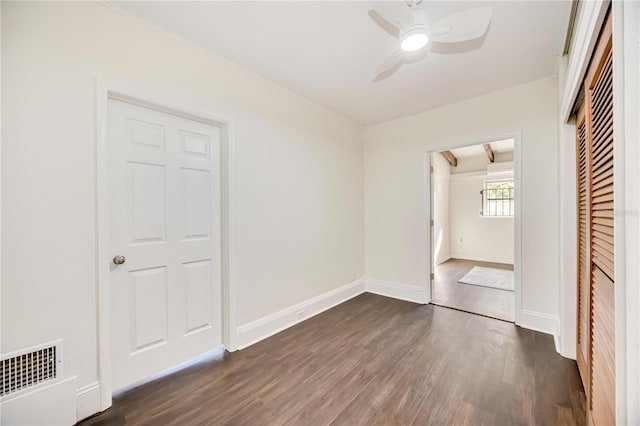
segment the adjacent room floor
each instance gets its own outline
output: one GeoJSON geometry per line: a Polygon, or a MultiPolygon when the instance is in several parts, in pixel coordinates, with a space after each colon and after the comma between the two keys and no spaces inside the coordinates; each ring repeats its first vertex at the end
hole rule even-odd
{"type": "Polygon", "coordinates": [[[228,353],[128,391],[116,397],[112,409],[86,421],[84,425],[161,424],[236,424],[241,425],[286,424],[302,425],[317,424],[451,424],[496,425],[519,424],[583,424],[585,398],[575,362],[563,358],[555,352],[552,336],[519,328],[506,322],[431,305],[421,305],[366,293],[241,351],[228,353]]]}
{"type": "Polygon", "coordinates": [[[436,266],[435,271],[435,278],[433,282],[433,291],[432,304],[444,306],[503,320],[513,322],[515,317],[515,292],[461,283],[457,282],[475,266],[481,266],[500,269],[513,270],[513,265],[458,259],[451,259],[436,266]]]}

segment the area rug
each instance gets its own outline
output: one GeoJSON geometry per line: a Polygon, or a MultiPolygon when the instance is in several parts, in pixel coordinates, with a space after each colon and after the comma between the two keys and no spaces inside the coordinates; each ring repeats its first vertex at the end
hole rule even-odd
{"type": "Polygon", "coordinates": [[[513,271],[479,266],[474,266],[467,274],[461,278],[458,282],[465,284],[475,285],[509,291],[514,291],[514,275],[513,271]]]}

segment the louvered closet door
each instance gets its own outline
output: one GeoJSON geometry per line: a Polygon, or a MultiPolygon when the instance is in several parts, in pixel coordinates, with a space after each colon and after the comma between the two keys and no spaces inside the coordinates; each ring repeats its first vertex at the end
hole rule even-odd
{"type": "MultiPolygon", "coordinates": [[[[584,108],[584,101],[579,109],[577,120],[577,173],[578,192],[577,200],[578,222],[578,286],[577,290],[578,304],[577,362],[583,383],[588,384],[589,380],[590,367],[589,363],[590,357],[590,313],[591,309],[590,302],[591,297],[590,284],[590,259],[588,247],[589,234],[588,227],[589,202],[588,197],[588,180],[589,174],[587,166],[588,154],[587,133],[584,108]]],[[[588,393],[589,388],[584,386],[588,393]]]]}
{"type": "Polygon", "coordinates": [[[613,80],[612,59],[611,18],[609,13],[587,75],[585,91],[588,110],[588,128],[590,185],[590,245],[591,267],[591,331],[590,396],[589,406],[592,423],[596,425],[615,425],[615,389],[614,278],[614,178],[613,161],[614,157],[613,132],[613,80]]]}

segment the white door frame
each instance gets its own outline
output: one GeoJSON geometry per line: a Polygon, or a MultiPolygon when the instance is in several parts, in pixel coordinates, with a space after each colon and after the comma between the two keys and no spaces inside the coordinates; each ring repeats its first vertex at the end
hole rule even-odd
{"type": "Polygon", "coordinates": [[[515,198],[514,225],[514,274],[515,314],[514,323],[521,326],[522,320],[522,219],[521,172],[521,131],[516,131],[508,133],[476,140],[453,143],[427,150],[424,157],[425,171],[425,210],[427,214],[425,239],[425,245],[428,249],[428,258],[426,275],[427,279],[427,303],[432,300],[432,284],[430,276],[434,271],[432,233],[432,229],[430,225],[432,218],[432,197],[431,154],[443,151],[493,142],[500,140],[514,139],[514,176],[515,198]]]}
{"type": "Polygon", "coordinates": [[[236,295],[234,261],[233,203],[234,173],[234,124],[230,118],[202,111],[198,111],[173,100],[158,99],[155,93],[150,95],[128,87],[103,80],[97,80],[96,91],[96,224],[97,250],[96,254],[97,280],[97,310],[98,378],[100,387],[101,411],[112,405],[111,360],[111,323],[110,278],[109,269],[111,255],[109,241],[109,204],[108,129],[109,99],[116,99],[177,116],[215,126],[221,128],[221,187],[222,285],[222,334],[223,344],[227,350],[235,351],[236,309],[236,295]]]}

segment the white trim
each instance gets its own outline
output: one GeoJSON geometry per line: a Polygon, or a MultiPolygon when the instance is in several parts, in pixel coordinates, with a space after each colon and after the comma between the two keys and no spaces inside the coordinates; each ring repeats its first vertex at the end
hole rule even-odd
{"type": "Polygon", "coordinates": [[[553,335],[557,335],[557,330],[558,316],[523,309],[521,312],[521,319],[518,325],[521,327],[540,332],[553,335]]]}
{"type": "Polygon", "coordinates": [[[522,283],[522,216],[524,200],[522,196],[522,187],[521,172],[522,168],[521,159],[521,133],[517,132],[514,141],[514,180],[515,184],[514,231],[514,283],[515,301],[514,310],[515,316],[514,321],[517,326],[522,323],[523,298],[522,283]]]}
{"type": "Polygon", "coordinates": [[[222,182],[221,202],[223,207],[221,219],[222,223],[222,283],[222,299],[223,331],[222,338],[225,349],[231,352],[237,350],[235,333],[237,321],[238,304],[237,296],[235,260],[236,256],[235,247],[235,194],[233,190],[235,186],[235,126],[233,120],[228,120],[222,130],[222,144],[221,148],[222,168],[221,172],[222,182]]]}
{"type": "Polygon", "coordinates": [[[566,122],[569,118],[575,101],[578,94],[590,60],[592,51],[595,47],[601,26],[605,18],[609,2],[605,0],[594,0],[592,1],[582,1],[579,8],[570,49],[565,88],[561,98],[560,111],[562,122],[566,122]]]}
{"type": "Polygon", "coordinates": [[[396,299],[422,304],[426,304],[430,301],[424,287],[386,281],[366,278],[365,283],[365,288],[367,292],[396,299]]]}
{"type": "Polygon", "coordinates": [[[424,156],[423,182],[425,183],[423,194],[423,214],[425,226],[421,234],[427,239],[421,244],[425,251],[421,255],[422,259],[427,259],[426,263],[425,280],[425,294],[424,299],[428,304],[432,299],[432,292],[433,280],[431,277],[435,275],[436,263],[434,254],[434,248],[436,244],[434,240],[434,233],[435,226],[430,225],[435,223],[434,203],[433,201],[434,195],[434,174],[435,168],[432,163],[432,157],[428,151],[424,156]]]}
{"type": "Polygon", "coordinates": [[[96,235],[97,242],[96,259],[97,268],[98,350],[98,379],[100,383],[100,409],[104,410],[112,405],[111,367],[111,351],[109,266],[110,262],[108,203],[108,143],[107,134],[108,112],[108,101],[111,97],[121,99],[172,114],[218,126],[222,129],[222,161],[223,209],[222,222],[223,252],[222,309],[223,315],[222,326],[223,344],[230,350],[236,350],[235,328],[237,301],[235,280],[234,241],[234,200],[233,196],[235,170],[234,161],[234,127],[232,119],[205,111],[194,110],[181,100],[167,99],[158,99],[156,92],[143,92],[125,85],[98,79],[96,83],[96,235]]]}
{"type": "Polygon", "coordinates": [[[96,234],[97,248],[96,257],[97,289],[97,340],[98,346],[97,350],[98,378],[101,383],[101,396],[100,409],[104,410],[110,407],[112,403],[111,386],[111,347],[110,340],[111,332],[110,309],[109,264],[101,260],[109,257],[109,248],[108,231],[109,227],[108,206],[108,164],[107,119],[109,88],[106,82],[98,81],[96,88],[96,184],[95,192],[96,196],[96,234]]]}
{"type": "MultiPolygon", "coordinates": [[[[0,102],[0,277],[2,277],[2,239],[2,207],[2,142],[2,115],[2,102],[0,102]]],[[[2,57],[1,53],[2,39],[1,31],[2,15],[2,8],[0,5],[0,76],[2,73],[2,57]]],[[[2,99],[2,86],[0,83],[0,99],[2,99]]],[[[2,292],[0,288],[0,306],[2,306],[1,300],[1,296],[2,292]]]]}
{"type": "Polygon", "coordinates": [[[557,332],[553,334],[554,342],[554,344],[556,352],[561,354],[560,345],[560,340],[559,335],[557,332]]]}
{"type": "MultiPolygon", "coordinates": [[[[514,131],[509,133],[468,141],[463,141],[430,149],[425,152],[424,169],[425,179],[424,204],[425,227],[426,231],[424,235],[426,239],[423,245],[426,251],[421,254],[428,259],[425,277],[429,277],[432,272],[433,261],[431,254],[432,250],[431,231],[429,224],[432,218],[431,205],[432,205],[431,192],[430,154],[447,150],[488,143],[499,140],[514,139],[514,155],[513,153],[515,195],[514,228],[514,272],[515,314],[514,321],[516,325],[522,325],[522,266],[522,226],[521,219],[524,200],[521,195],[521,131],[514,131]]],[[[431,300],[431,280],[426,278],[426,304],[431,300]]]]}
{"type": "Polygon", "coordinates": [[[243,349],[269,337],[344,302],[365,292],[365,280],[361,278],[350,283],[292,306],[286,308],[238,327],[236,333],[238,341],[237,346],[238,349],[243,349]]]}
{"type": "Polygon", "coordinates": [[[71,425],[76,423],[76,376],[75,376],[41,387],[35,388],[19,397],[0,403],[0,424],[5,425],[71,425]]]}
{"type": "Polygon", "coordinates": [[[438,265],[448,261],[452,259],[452,258],[453,257],[449,256],[439,262],[435,263],[438,265]]]}
{"type": "Polygon", "coordinates": [[[79,421],[101,411],[101,391],[99,382],[93,382],[76,390],[76,420],[79,421]]]}
{"type": "Polygon", "coordinates": [[[640,113],[640,4],[633,2],[614,1],[612,9],[613,28],[614,112],[614,174],[616,178],[614,184],[614,228],[616,245],[614,249],[615,277],[615,323],[616,423],[635,425],[640,424],[640,322],[640,175],[638,168],[640,157],[640,125],[637,119],[640,113]]]}
{"type": "Polygon", "coordinates": [[[497,173],[489,175],[485,170],[481,170],[477,171],[473,171],[458,173],[452,173],[448,176],[448,180],[465,180],[476,179],[499,180],[508,180],[514,178],[514,172],[512,171],[497,173]]]}
{"type": "Polygon", "coordinates": [[[559,322],[558,326],[559,342],[559,352],[563,357],[575,360],[577,355],[577,260],[578,253],[577,218],[577,200],[576,196],[577,180],[576,153],[576,126],[575,121],[565,124],[560,121],[559,128],[559,197],[558,201],[560,209],[559,224],[559,251],[560,255],[559,270],[559,322]]]}
{"type": "MultiPolygon", "coordinates": [[[[563,115],[559,111],[558,140],[558,167],[559,189],[558,195],[559,217],[559,235],[558,248],[560,256],[558,276],[559,283],[558,296],[558,313],[559,317],[558,330],[558,352],[564,357],[576,360],[577,353],[577,240],[577,177],[576,142],[576,124],[574,118],[567,122],[562,119],[563,115]]],[[[568,68],[568,57],[564,55],[558,59],[558,88],[559,98],[563,96],[568,68]]]]}
{"type": "MultiPolygon", "coordinates": [[[[57,379],[64,378],[64,348],[63,339],[57,339],[45,343],[34,345],[17,350],[0,354],[0,360],[3,361],[17,356],[26,354],[55,346],[56,358],[58,365],[56,369],[56,375],[57,379]]],[[[8,395],[1,398],[4,398],[8,397],[13,394],[8,395]]]]}
{"type": "Polygon", "coordinates": [[[575,154],[564,150],[575,150],[575,123],[570,122],[570,115],[581,87],[609,5],[608,0],[580,1],[569,54],[559,60],[559,100],[560,104],[559,117],[559,176],[561,185],[559,202],[560,210],[560,233],[559,246],[561,257],[559,273],[559,342],[560,354],[571,359],[576,359],[577,325],[576,308],[577,298],[576,284],[577,280],[577,260],[571,259],[572,255],[577,256],[577,239],[575,219],[575,185],[576,177],[570,173],[575,170],[575,154]],[[564,179],[571,179],[574,184],[572,189],[563,190],[564,179]]]}

